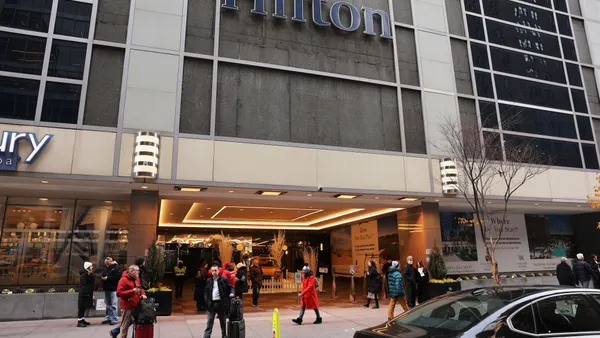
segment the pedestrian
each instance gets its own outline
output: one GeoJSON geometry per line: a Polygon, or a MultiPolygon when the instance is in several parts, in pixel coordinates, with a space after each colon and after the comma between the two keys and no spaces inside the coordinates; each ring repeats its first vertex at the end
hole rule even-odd
{"type": "Polygon", "coordinates": [[[600,288],[600,263],[596,254],[593,254],[592,257],[592,261],[590,264],[591,267],[595,277],[594,279],[596,282],[596,288],[600,288]]]}
{"type": "Polygon", "coordinates": [[[86,327],[91,324],[85,320],[85,314],[88,309],[93,308],[94,277],[92,273],[93,269],[93,264],[90,262],[84,262],[84,269],[80,271],[80,287],[78,297],[78,320],[77,327],[86,327]]]}
{"type": "Polygon", "coordinates": [[[417,296],[419,305],[424,303],[429,300],[430,296],[429,289],[429,280],[430,278],[428,270],[424,265],[422,261],[418,261],[417,266],[416,282],[417,284],[417,296]]]}
{"type": "Polygon", "coordinates": [[[575,280],[574,273],[571,267],[567,262],[568,261],[566,257],[561,257],[561,263],[558,264],[556,270],[557,278],[559,282],[559,285],[570,286],[575,287],[575,280]]]}
{"type": "Polygon", "coordinates": [[[260,290],[262,285],[263,273],[262,268],[260,267],[258,259],[254,259],[252,262],[252,265],[250,269],[250,276],[252,287],[252,306],[255,307],[259,305],[259,300],[260,290]]]}
{"type": "Polygon", "coordinates": [[[183,289],[186,277],[186,271],[187,269],[185,265],[184,267],[183,261],[179,260],[177,266],[174,267],[174,274],[176,290],[176,299],[178,300],[182,298],[183,289]]]}
{"type": "Polygon", "coordinates": [[[205,297],[207,306],[208,316],[207,326],[204,334],[204,338],[210,338],[211,336],[214,324],[215,316],[218,315],[220,324],[222,337],[226,337],[226,318],[229,312],[230,299],[234,296],[234,290],[227,278],[219,275],[219,266],[215,264],[211,268],[211,277],[207,280],[205,290],[205,297]]]}
{"type": "Polygon", "coordinates": [[[389,292],[388,285],[387,281],[389,276],[389,270],[391,266],[392,262],[392,257],[388,256],[386,261],[383,265],[382,269],[382,273],[384,277],[383,284],[384,288],[385,298],[388,299],[389,297],[389,292]]]}
{"type": "Polygon", "coordinates": [[[381,290],[382,284],[381,275],[377,270],[376,262],[372,259],[369,263],[368,272],[366,276],[367,280],[367,290],[368,294],[367,296],[368,300],[364,307],[368,308],[370,305],[372,299],[376,300],[375,301],[375,305],[372,309],[379,309],[379,304],[378,297],[381,290]]]}
{"type": "Polygon", "coordinates": [[[104,262],[105,264],[105,268],[102,275],[104,295],[105,295],[106,313],[105,319],[101,324],[107,324],[114,325],[118,324],[118,298],[116,294],[117,286],[122,274],[121,269],[118,263],[114,261],[111,257],[107,257],[104,262]]]}
{"type": "Polygon", "coordinates": [[[306,264],[302,269],[303,274],[301,280],[302,286],[302,290],[298,293],[301,300],[301,309],[298,318],[292,320],[295,324],[301,325],[303,321],[303,317],[305,313],[306,309],[314,309],[316,316],[316,320],[314,324],[322,324],[322,318],[320,315],[318,308],[319,307],[318,300],[315,283],[315,278],[311,271],[310,267],[306,264]]]}
{"type": "Polygon", "coordinates": [[[141,299],[146,299],[146,295],[144,290],[141,286],[141,281],[139,277],[141,269],[136,265],[130,265],[127,271],[124,271],[117,287],[117,295],[120,299],[120,307],[122,311],[122,318],[120,326],[110,331],[111,338],[116,338],[120,331],[121,335],[121,338],[127,338],[128,330],[134,321],[133,316],[134,311],[138,306],[141,299]]]}
{"type": "Polygon", "coordinates": [[[139,268],[139,274],[140,286],[143,290],[147,290],[148,286],[147,284],[148,284],[146,273],[146,268],[145,264],[147,259],[143,256],[137,256],[134,264],[138,266],[139,268]]]}
{"type": "Polygon", "coordinates": [[[243,294],[247,292],[248,291],[247,272],[247,267],[242,263],[238,263],[237,267],[235,287],[235,296],[241,298],[239,299],[243,299],[243,294]]]}
{"type": "Polygon", "coordinates": [[[584,261],[584,255],[578,252],[577,256],[577,260],[574,264],[573,268],[575,280],[575,284],[580,284],[584,288],[589,288],[590,281],[595,277],[592,269],[588,263],[584,261]]]}
{"type": "Polygon", "coordinates": [[[405,289],[407,304],[409,308],[414,308],[416,301],[416,271],[413,265],[413,257],[408,255],[407,260],[407,264],[404,269],[403,277],[405,284],[405,289]]]}
{"type": "Polygon", "coordinates": [[[388,287],[390,298],[390,302],[388,308],[388,321],[395,317],[394,316],[395,305],[400,304],[404,312],[408,311],[408,307],[406,301],[403,280],[401,273],[399,271],[399,264],[397,261],[393,261],[389,269],[388,280],[388,287]]]}
{"type": "Polygon", "coordinates": [[[231,287],[235,287],[236,276],[234,270],[235,270],[235,266],[233,263],[227,262],[224,264],[223,276],[227,278],[230,283],[231,287]]]}
{"type": "Polygon", "coordinates": [[[205,296],[205,292],[206,282],[208,277],[208,273],[207,271],[208,265],[206,262],[202,262],[200,267],[197,272],[196,277],[195,276],[196,281],[194,293],[194,299],[196,302],[197,312],[206,311],[205,296]]]}

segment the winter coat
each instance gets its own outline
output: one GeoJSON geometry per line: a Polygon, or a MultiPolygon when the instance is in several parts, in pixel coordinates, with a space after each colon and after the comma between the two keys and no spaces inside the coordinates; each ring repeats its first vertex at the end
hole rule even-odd
{"type": "Polygon", "coordinates": [[[415,268],[411,265],[407,264],[404,269],[403,274],[404,280],[407,285],[415,285],[416,283],[416,274],[417,272],[415,268]]]}
{"type": "Polygon", "coordinates": [[[369,272],[367,275],[367,291],[371,293],[377,294],[381,291],[382,285],[381,276],[374,265],[370,267],[369,272]]]}
{"type": "Polygon", "coordinates": [[[241,295],[248,290],[247,269],[248,268],[244,266],[244,267],[239,268],[236,275],[236,280],[235,284],[236,296],[240,296],[241,295]]]}
{"type": "Polygon", "coordinates": [[[592,270],[594,273],[597,282],[600,281],[600,262],[595,261],[591,261],[590,264],[590,268],[591,266],[592,270]]]}
{"type": "Polygon", "coordinates": [[[318,309],[319,305],[318,300],[315,284],[315,277],[310,273],[302,276],[302,289],[300,294],[301,300],[301,307],[308,309],[318,309]]]}
{"type": "Polygon", "coordinates": [[[136,308],[139,304],[141,296],[145,294],[144,290],[140,287],[141,283],[140,279],[133,280],[129,275],[127,271],[124,271],[120,280],[117,287],[117,295],[120,299],[120,309],[131,309],[136,308]],[[139,295],[133,290],[137,287],[139,287],[141,291],[139,295]]]}
{"type": "Polygon", "coordinates": [[[80,272],[80,287],[78,297],[78,309],[88,309],[94,307],[93,300],[94,282],[94,278],[93,274],[89,274],[87,270],[82,269],[80,272]]]}
{"type": "MultiPolygon", "coordinates": [[[[221,306],[227,316],[229,314],[230,298],[230,294],[234,293],[234,290],[230,283],[228,279],[222,276],[218,276],[217,283],[219,289],[221,306]]],[[[212,297],[214,282],[214,278],[210,277],[206,280],[205,293],[205,298],[207,310],[214,312],[212,297]]]]}
{"type": "Polygon", "coordinates": [[[571,267],[565,262],[561,262],[561,263],[557,265],[556,271],[558,280],[560,285],[571,286],[575,286],[575,279],[573,271],[571,267]]]}
{"type": "Polygon", "coordinates": [[[594,273],[589,264],[586,262],[582,260],[578,260],[574,263],[573,268],[575,279],[575,283],[577,284],[580,282],[590,281],[594,277],[594,273]]]}
{"type": "Polygon", "coordinates": [[[206,282],[208,278],[207,270],[203,269],[200,269],[196,277],[195,278],[196,282],[194,292],[194,297],[193,299],[198,302],[204,302],[205,300],[205,292],[206,282]]]}
{"type": "Polygon", "coordinates": [[[262,285],[263,273],[262,268],[259,266],[251,266],[250,269],[250,277],[252,284],[252,288],[255,289],[260,289],[262,285]]]}
{"type": "Polygon", "coordinates": [[[400,297],[405,295],[403,282],[403,278],[401,274],[396,267],[391,266],[388,271],[388,288],[390,297],[393,298],[400,297]]]}
{"type": "Polygon", "coordinates": [[[113,291],[113,292],[117,290],[117,286],[122,274],[120,265],[116,262],[105,268],[104,272],[103,272],[102,276],[107,278],[103,283],[103,289],[106,291],[113,291]]]}
{"type": "Polygon", "coordinates": [[[421,304],[429,300],[430,299],[429,286],[429,280],[430,278],[428,270],[426,268],[423,270],[424,276],[421,276],[421,275],[417,269],[416,273],[417,293],[417,297],[419,304],[421,304]]]}

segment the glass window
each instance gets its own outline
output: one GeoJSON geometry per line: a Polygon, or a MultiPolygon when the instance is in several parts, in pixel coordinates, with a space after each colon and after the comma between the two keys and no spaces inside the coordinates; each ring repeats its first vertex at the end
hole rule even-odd
{"type": "Polygon", "coordinates": [[[485,41],[485,33],[483,25],[483,20],[479,17],[474,16],[470,15],[467,15],[468,34],[471,39],[475,39],[485,41]]]}
{"type": "Polygon", "coordinates": [[[419,76],[416,46],[415,35],[414,30],[402,27],[396,27],[396,33],[398,57],[398,62],[400,82],[404,84],[419,86],[419,76]]]}
{"type": "Polygon", "coordinates": [[[486,72],[475,71],[477,94],[481,97],[494,98],[493,85],[492,86],[491,74],[486,72]]]}
{"type": "Polygon", "coordinates": [[[426,154],[426,145],[425,132],[423,118],[423,110],[421,96],[421,92],[419,91],[406,89],[401,89],[404,124],[406,135],[406,152],[411,153],[426,154]]]}
{"type": "Polygon", "coordinates": [[[206,135],[210,134],[210,126],[211,114],[210,110],[212,78],[212,63],[208,61],[190,58],[185,58],[184,65],[181,100],[180,127],[180,132],[184,133],[201,134],[206,135]]]}
{"type": "Polygon", "coordinates": [[[0,26],[4,26],[41,32],[47,32],[48,30],[53,0],[11,0],[9,1],[2,1],[0,4],[0,26]]]}
{"type": "MultiPolygon", "coordinates": [[[[531,144],[539,149],[540,158],[537,164],[542,164],[569,167],[582,168],[581,158],[578,143],[552,140],[504,134],[505,146],[512,149],[517,149],[523,146],[523,144],[531,144]]],[[[507,156],[510,154],[507,151],[507,156]]],[[[530,163],[534,161],[533,158],[530,163]]]]}
{"type": "Polygon", "coordinates": [[[514,315],[510,321],[515,330],[528,333],[536,333],[536,329],[534,315],[532,306],[528,306],[514,315]]]}
{"type": "Polygon", "coordinates": [[[495,71],[513,74],[538,79],[566,84],[566,81],[564,73],[563,62],[537,56],[521,52],[517,52],[495,47],[490,47],[490,51],[492,59],[492,64],[495,71]]]}
{"type": "Polygon", "coordinates": [[[591,302],[585,295],[579,294],[572,294],[553,297],[542,300],[534,304],[537,311],[536,322],[538,323],[537,332],[540,334],[554,334],[580,332],[600,331],[600,321],[597,320],[600,315],[597,305],[591,302]]]}
{"type": "Polygon", "coordinates": [[[496,112],[496,106],[494,102],[479,100],[480,114],[483,128],[489,128],[498,129],[498,120],[496,112]]]}
{"type": "Polygon", "coordinates": [[[0,32],[0,70],[4,71],[31,74],[41,75],[42,71],[46,44],[46,39],[42,38],[23,35],[4,32],[0,32]]]}
{"type": "Polygon", "coordinates": [[[596,150],[596,146],[592,144],[581,144],[584,158],[585,165],[587,169],[600,169],[596,150]]]}
{"type": "Polygon", "coordinates": [[[561,57],[558,39],[556,36],[511,25],[489,20],[486,21],[489,42],[510,47],[532,52],[539,53],[556,57],[561,57]]]}
{"type": "Polygon", "coordinates": [[[569,78],[569,84],[573,86],[582,86],[581,74],[580,72],[579,65],[567,62],[566,64],[568,76],[569,78]]]}
{"type": "Polygon", "coordinates": [[[549,10],[545,10],[515,2],[502,0],[490,0],[486,1],[483,1],[483,6],[485,15],[491,17],[521,25],[549,31],[554,33],[556,30],[553,13],[549,10]]]}
{"type": "Polygon", "coordinates": [[[79,37],[84,38],[88,38],[91,16],[92,4],[75,1],[65,0],[59,0],[55,28],[55,34],[79,37]]]}
{"type": "Polygon", "coordinates": [[[555,10],[563,12],[568,13],[567,4],[566,5],[566,0],[554,0],[554,6],[555,10]]]}
{"type": "Polygon", "coordinates": [[[538,109],[533,109],[501,104],[500,107],[500,113],[502,121],[511,121],[507,125],[503,125],[503,129],[518,132],[567,138],[577,139],[577,135],[575,127],[575,123],[572,114],[550,112],[538,109]]]}
{"type": "MultiPolygon", "coordinates": [[[[551,0],[523,0],[521,1],[526,2],[534,4],[540,6],[546,7],[548,8],[552,8],[551,0]]],[[[498,0],[501,1],[503,0],[498,0]]]]}
{"type": "Polygon", "coordinates": [[[465,10],[471,12],[477,13],[481,13],[480,4],[479,0],[464,0],[464,2],[465,10]]]}
{"type": "Polygon", "coordinates": [[[495,80],[498,99],[535,105],[567,110],[571,110],[570,100],[568,93],[568,88],[520,79],[500,75],[496,75],[495,80]]]}
{"type": "Polygon", "coordinates": [[[590,120],[589,117],[585,116],[576,116],[579,133],[580,139],[582,140],[593,141],[593,133],[590,120]]]}
{"type": "Polygon", "coordinates": [[[574,109],[576,112],[587,113],[588,113],[586,99],[585,94],[583,90],[573,89],[571,89],[571,91],[573,98],[574,109]]]}
{"type": "Polygon", "coordinates": [[[564,58],[570,60],[577,62],[578,60],[575,48],[575,45],[573,40],[568,38],[561,38],[561,41],[563,50],[564,58]]]}
{"type": "Polygon", "coordinates": [[[54,200],[40,201],[39,199],[9,198],[6,210],[4,225],[0,247],[0,285],[49,285],[66,283],[69,263],[70,239],[70,233],[72,222],[74,201],[68,200],[54,200]]]}
{"type": "Polygon", "coordinates": [[[503,153],[501,143],[502,145],[502,138],[500,133],[492,132],[484,132],[483,135],[485,144],[484,145],[486,154],[485,154],[487,158],[494,160],[503,160],[503,153]]]}
{"type": "Polygon", "coordinates": [[[560,34],[571,36],[573,35],[572,32],[570,20],[568,16],[567,15],[557,14],[557,20],[560,34]]]}
{"type": "Polygon", "coordinates": [[[77,79],[83,79],[85,60],[87,46],[83,43],[72,42],[59,40],[53,40],[52,45],[49,68],[48,71],[48,76],[57,77],[77,79]]]}
{"type": "Polygon", "coordinates": [[[472,52],[473,63],[474,67],[484,68],[489,69],[489,62],[487,50],[487,46],[482,44],[471,42],[471,54],[472,52]]]}
{"type": "Polygon", "coordinates": [[[30,120],[34,121],[38,97],[40,82],[36,80],[22,79],[0,76],[0,117],[4,118],[30,120]]]}
{"type": "Polygon", "coordinates": [[[46,85],[42,112],[41,121],[76,124],[78,116],[81,86],[79,85],[51,82],[47,82],[46,85]]]}

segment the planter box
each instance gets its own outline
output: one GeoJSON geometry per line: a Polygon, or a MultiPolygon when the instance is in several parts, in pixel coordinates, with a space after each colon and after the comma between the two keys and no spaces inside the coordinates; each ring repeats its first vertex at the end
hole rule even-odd
{"type": "MultiPolygon", "coordinates": [[[[541,286],[539,285],[555,286],[559,285],[556,276],[536,276],[534,277],[525,277],[505,278],[501,278],[500,282],[502,286],[541,286]]],[[[477,288],[487,287],[491,287],[495,285],[493,279],[489,278],[491,279],[465,280],[460,282],[463,290],[477,288]]]]}
{"type": "Polygon", "coordinates": [[[45,301],[45,294],[14,294],[10,295],[0,295],[0,321],[36,320],[43,319],[43,312],[45,301]]]}
{"type": "Polygon", "coordinates": [[[447,294],[448,293],[457,291],[461,290],[461,286],[462,287],[460,282],[455,282],[453,283],[446,283],[442,284],[434,283],[429,283],[429,287],[430,297],[432,298],[447,294]]]}
{"type": "Polygon", "coordinates": [[[155,299],[159,306],[157,310],[157,316],[170,316],[172,312],[172,305],[173,291],[158,291],[160,292],[146,293],[147,297],[151,297],[155,299]]]}

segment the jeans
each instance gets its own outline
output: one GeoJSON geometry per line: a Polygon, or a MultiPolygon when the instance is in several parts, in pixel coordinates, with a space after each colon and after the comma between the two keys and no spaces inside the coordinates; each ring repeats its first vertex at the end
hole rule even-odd
{"type": "Polygon", "coordinates": [[[85,315],[86,309],[78,309],[78,320],[80,320],[84,319],[85,315]]]}
{"type": "Polygon", "coordinates": [[[257,305],[258,305],[258,303],[260,292],[260,288],[253,288],[252,291],[252,304],[257,305]]]}
{"type": "Polygon", "coordinates": [[[404,296],[398,296],[400,297],[390,298],[390,302],[388,308],[388,320],[390,320],[395,317],[394,316],[394,312],[396,304],[399,304],[402,308],[404,312],[408,311],[408,307],[404,296]]]}
{"type": "Polygon", "coordinates": [[[221,329],[221,333],[222,337],[226,337],[226,315],[220,301],[217,301],[212,303],[208,310],[208,320],[206,329],[204,334],[204,338],[210,338],[211,336],[214,324],[215,316],[217,313],[219,316],[219,320],[221,329]]]}
{"type": "MultiPolygon", "coordinates": [[[[306,308],[304,307],[302,307],[299,314],[298,319],[303,319],[304,313],[305,315],[306,308]]],[[[320,314],[318,309],[314,309],[315,315],[316,313],[316,318],[320,318],[320,314]]]]}
{"type": "Polygon", "coordinates": [[[581,281],[581,284],[583,288],[589,288],[590,280],[586,281],[581,281]]]}
{"type": "Polygon", "coordinates": [[[106,313],[105,319],[110,321],[114,323],[118,322],[118,299],[116,295],[116,291],[105,291],[105,295],[106,313]]]}

